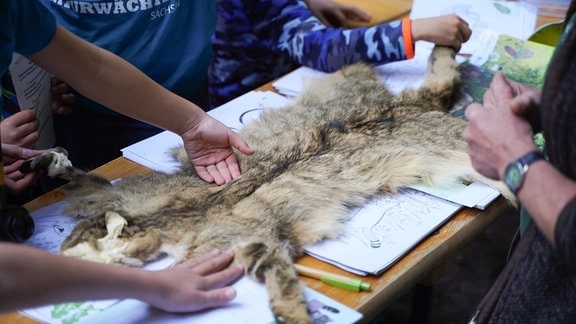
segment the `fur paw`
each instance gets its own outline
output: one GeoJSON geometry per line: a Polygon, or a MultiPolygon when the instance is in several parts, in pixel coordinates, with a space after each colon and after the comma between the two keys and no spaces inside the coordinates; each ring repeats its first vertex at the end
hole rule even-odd
{"type": "Polygon", "coordinates": [[[42,171],[47,172],[48,176],[53,177],[67,173],[67,169],[71,168],[72,166],[71,162],[68,159],[66,150],[60,147],[57,147],[38,156],[28,160],[23,163],[19,169],[23,174],[30,173],[38,171],[42,171]]]}
{"type": "Polygon", "coordinates": [[[272,306],[272,311],[274,315],[275,319],[277,323],[282,323],[303,324],[314,323],[309,313],[306,305],[305,304],[295,309],[292,309],[281,307],[272,306]]]}

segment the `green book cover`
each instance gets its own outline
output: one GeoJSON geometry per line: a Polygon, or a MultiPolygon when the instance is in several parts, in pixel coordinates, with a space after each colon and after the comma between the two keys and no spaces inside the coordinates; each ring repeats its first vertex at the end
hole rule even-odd
{"type": "Polygon", "coordinates": [[[462,79],[458,101],[451,113],[458,117],[463,117],[465,107],[472,102],[483,102],[483,95],[488,88],[494,75],[499,72],[509,79],[531,86],[541,88],[543,84],[548,65],[553,55],[554,47],[505,35],[493,36],[493,41],[488,41],[485,49],[473,55],[467,60],[460,64],[462,79]]]}

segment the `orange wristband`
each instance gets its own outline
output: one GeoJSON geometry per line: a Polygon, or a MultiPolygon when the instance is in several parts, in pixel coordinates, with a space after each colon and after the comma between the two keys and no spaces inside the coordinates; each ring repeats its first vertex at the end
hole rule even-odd
{"type": "Polygon", "coordinates": [[[406,18],[402,19],[402,32],[403,36],[406,55],[407,59],[409,59],[413,58],[415,54],[413,38],[412,39],[411,24],[412,22],[410,18],[406,18]]]}

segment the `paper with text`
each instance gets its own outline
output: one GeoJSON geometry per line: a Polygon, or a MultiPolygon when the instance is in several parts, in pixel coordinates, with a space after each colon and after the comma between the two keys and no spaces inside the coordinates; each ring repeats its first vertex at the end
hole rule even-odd
{"type": "Polygon", "coordinates": [[[33,148],[40,149],[52,148],[55,142],[55,137],[53,125],[53,117],[51,107],[51,101],[50,84],[51,74],[41,68],[37,65],[21,55],[14,53],[11,65],[9,67],[10,73],[16,94],[18,104],[21,109],[33,109],[36,113],[40,135],[38,141],[34,144],[33,148]]]}

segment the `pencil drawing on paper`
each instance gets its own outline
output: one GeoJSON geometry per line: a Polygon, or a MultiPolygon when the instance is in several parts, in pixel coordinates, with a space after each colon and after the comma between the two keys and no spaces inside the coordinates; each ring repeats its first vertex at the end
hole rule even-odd
{"type": "Polygon", "coordinates": [[[253,121],[259,120],[262,113],[265,108],[262,103],[262,106],[257,108],[247,110],[240,114],[239,118],[239,122],[243,125],[247,125],[249,123],[253,121]]]}
{"type": "Polygon", "coordinates": [[[453,13],[457,15],[466,21],[472,30],[478,30],[487,28],[488,23],[482,20],[481,14],[475,12],[471,5],[467,4],[457,4],[457,3],[452,6],[446,7],[443,11],[444,14],[449,14],[453,13]]]}
{"type": "Polygon", "coordinates": [[[29,243],[33,246],[56,254],[59,253],[60,245],[64,240],[73,230],[77,224],[77,220],[68,218],[60,218],[56,220],[51,219],[47,220],[35,220],[35,228],[34,241],[29,243]]]}
{"type": "Polygon", "coordinates": [[[372,206],[379,211],[371,213],[357,211],[351,217],[350,223],[353,224],[338,241],[349,246],[357,246],[357,244],[374,249],[395,249],[398,243],[397,236],[403,236],[410,235],[411,231],[418,227],[422,226],[436,211],[442,208],[436,198],[421,192],[414,190],[410,190],[410,195],[394,196],[385,196],[375,201],[372,206]]]}

